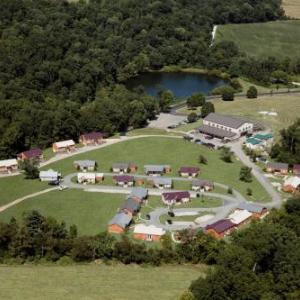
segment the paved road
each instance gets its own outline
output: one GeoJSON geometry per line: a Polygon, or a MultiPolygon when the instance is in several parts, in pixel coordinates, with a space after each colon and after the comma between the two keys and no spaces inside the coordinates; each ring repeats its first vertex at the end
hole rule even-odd
{"type": "MultiPolygon", "coordinates": [[[[228,216],[228,214],[242,202],[247,201],[240,193],[234,190],[232,195],[221,194],[212,192],[202,192],[201,194],[209,197],[221,199],[223,203],[220,207],[210,208],[182,208],[174,209],[174,211],[212,212],[215,215],[210,219],[193,226],[194,228],[205,227],[206,225],[228,216]]],[[[116,186],[94,185],[85,185],[72,182],[72,180],[78,173],[73,173],[64,177],[64,185],[70,188],[81,189],[88,192],[100,192],[111,193],[130,194],[132,190],[131,186],[127,188],[116,186]]],[[[187,226],[174,224],[170,225],[162,224],[159,219],[160,215],[167,214],[168,208],[155,208],[150,214],[150,220],[144,220],[145,224],[150,224],[169,230],[177,230],[185,228],[187,226]]],[[[148,191],[149,195],[160,196],[163,192],[172,191],[177,191],[173,189],[164,189],[150,188],[148,191]]],[[[169,177],[173,180],[188,182],[190,182],[195,179],[179,177],[169,177]]],[[[133,176],[137,178],[150,179],[154,177],[137,174],[133,176]]],[[[217,186],[227,189],[227,186],[219,183],[213,183],[217,186]]],[[[194,191],[190,191],[192,197],[195,199],[198,193],[194,191]]],[[[111,173],[104,173],[104,176],[112,176],[117,174],[111,173]]]]}
{"type": "Polygon", "coordinates": [[[280,208],[282,201],[280,194],[276,191],[269,181],[264,175],[260,168],[254,163],[250,160],[248,156],[246,156],[242,149],[242,140],[238,141],[230,144],[228,144],[237,157],[247,166],[251,168],[252,168],[252,173],[265,189],[268,193],[272,199],[270,203],[263,204],[268,207],[273,207],[280,208]]]}

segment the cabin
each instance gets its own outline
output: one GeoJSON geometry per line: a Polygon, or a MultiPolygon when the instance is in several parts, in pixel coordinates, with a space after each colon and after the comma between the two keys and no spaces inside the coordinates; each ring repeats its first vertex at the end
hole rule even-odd
{"type": "Polygon", "coordinates": [[[119,174],[135,172],[137,171],[137,165],[133,163],[116,163],[112,165],[112,171],[115,173],[121,173],[119,174]]]}
{"type": "Polygon", "coordinates": [[[162,201],[167,205],[176,205],[188,202],[192,199],[191,198],[190,193],[187,191],[179,191],[177,192],[168,192],[162,193],[162,201]]]}
{"type": "Polygon", "coordinates": [[[140,201],[141,202],[147,198],[148,196],[148,190],[144,188],[140,187],[135,187],[137,188],[133,188],[129,197],[136,199],[139,199],[140,201]]]}
{"type": "Polygon", "coordinates": [[[274,173],[282,175],[287,175],[289,171],[288,165],[289,164],[285,163],[269,162],[266,167],[266,171],[269,173],[274,173]]]}
{"type": "Polygon", "coordinates": [[[77,176],[77,182],[81,184],[93,184],[98,183],[104,180],[104,174],[102,173],[92,173],[84,172],[82,173],[78,173],[77,176]]]}
{"type": "Polygon", "coordinates": [[[268,211],[266,207],[251,203],[243,202],[237,208],[237,210],[245,210],[251,213],[252,213],[252,219],[256,220],[261,219],[267,215],[268,213],[268,211]]]}
{"type": "Polygon", "coordinates": [[[164,229],[151,225],[148,226],[144,224],[136,224],[133,231],[133,238],[136,239],[151,242],[155,242],[160,241],[161,237],[166,234],[166,231],[164,229]]]}
{"type": "Polygon", "coordinates": [[[61,173],[58,172],[51,169],[50,169],[46,171],[40,171],[39,176],[40,181],[48,181],[48,182],[52,181],[56,181],[61,179],[61,173]]]}
{"type": "Polygon", "coordinates": [[[124,233],[127,228],[130,224],[132,220],[132,215],[127,214],[123,212],[119,212],[121,213],[117,213],[113,218],[108,224],[108,232],[111,233],[120,234],[124,233]]]}
{"type": "Polygon", "coordinates": [[[100,132],[97,132],[93,131],[95,132],[85,133],[81,135],[80,134],[79,142],[85,146],[92,145],[99,145],[105,143],[105,136],[104,134],[100,132]]]}
{"type": "Polygon", "coordinates": [[[8,174],[13,173],[18,171],[18,163],[16,159],[9,159],[5,160],[0,160],[0,174],[8,174]]]}
{"type": "Polygon", "coordinates": [[[146,165],[144,166],[145,172],[145,174],[151,176],[160,176],[164,174],[165,173],[170,173],[171,171],[171,167],[168,165],[146,165]]]}
{"type": "Polygon", "coordinates": [[[75,142],[72,140],[64,140],[66,141],[62,141],[54,143],[53,142],[52,148],[54,153],[59,153],[72,152],[76,150],[75,146],[75,142]]]}
{"type": "Polygon", "coordinates": [[[192,190],[197,191],[205,192],[212,191],[214,188],[214,183],[210,181],[206,180],[193,180],[192,183],[192,190]]]}
{"type": "Polygon", "coordinates": [[[77,160],[79,161],[74,161],[74,166],[76,169],[84,172],[89,171],[95,171],[96,167],[96,161],[92,160],[77,160]]]}
{"type": "Polygon", "coordinates": [[[216,238],[221,238],[228,235],[233,231],[235,230],[235,224],[230,221],[232,220],[226,219],[222,219],[205,227],[205,231],[206,233],[211,235],[216,238]]]}
{"type": "Polygon", "coordinates": [[[210,136],[220,138],[220,139],[231,140],[237,139],[242,136],[253,132],[254,124],[248,121],[241,118],[228,116],[220,114],[215,113],[211,113],[203,119],[203,125],[199,128],[199,132],[210,136]]]}
{"type": "Polygon", "coordinates": [[[231,222],[236,225],[236,227],[242,226],[242,225],[250,222],[252,218],[252,213],[247,210],[235,210],[234,212],[229,215],[228,220],[229,218],[231,222]]]}
{"type": "Polygon", "coordinates": [[[283,191],[289,193],[296,193],[300,192],[300,177],[296,176],[290,176],[292,177],[288,177],[284,182],[282,188],[283,191]]]}
{"type": "Polygon", "coordinates": [[[31,150],[24,151],[18,154],[18,160],[22,161],[29,160],[35,160],[39,162],[43,161],[43,152],[42,150],[38,148],[33,148],[35,149],[29,149],[31,150]]]}
{"type": "Polygon", "coordinates": [[[133,176],[125,175],[116,175],[118,176],[113,176],[113,179],[116,184],[116,185],[120,186],[125,187],[133,186],[134,184],[134,178],[133,176]]]}
{"type": "Polygon", "coordinates": [[[120,209],[120,211],[122,211],[133,216],[134,215],[139,211],[141,207],[141,203],[139,199],[135,198],[128,197],[126,200],[123,204],[120,209]]]}
{"type": "Polygon", "coordinates": [[[171,189],[172,187],[172,180],[171,178],[155,177],[151,179],[150,178],[149,182],[153,187],[161,189],[171,189]]]}
{"type": "Polygon", "coordinates": [[[197,177],[200,171],[200,168],[196,167],[191,167],[183,166],[185,167],[181,167],[178,172],[179,172],[179,175],[183,177],[197,177]]]}
{"type": "Polygon", "coordinates": [[[293,167],[293,174],[296,176],[300,176],[300,164],[294,164],[293,167]]]}

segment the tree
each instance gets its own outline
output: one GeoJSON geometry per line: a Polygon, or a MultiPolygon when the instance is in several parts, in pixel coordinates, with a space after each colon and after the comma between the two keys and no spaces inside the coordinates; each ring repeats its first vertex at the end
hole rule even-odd
{"type": "Polygon", "coordinates": [[[258,91],[257,90],[255,86],[250,86],[248,90],[247,91],[247,98],[252,99],[257,98],[258,91]]]}
{"type": "Polygon", "coordinates": [[[207,164],[207,162],[208,162],[206,157],[201,154],[201,156],[200,154],[198,160],[200,164],[207,164]]]}
{"type": "Polygon", "coordinates": [[[233,194],[233,189],[230,187],[228,187],[227,192],[229,194],[233,194]]]}
{"type": "Polygon", "coordinates": [[[191,292],[189,291],[185,291],[181,296],[179,300],[195,300],[195,298],[191,292]]]}
{"type": "Polygon", "coordinates": [[[202,107],[201,110],[201,117],[204,118],[210,113],[211,113],[215,112],[215,108],[213,103],[211,102],[205,102],[202,107]]]}
{"type": "Polygon", "coordinates": [[[246,194],[249,196],[252,196],[253,193],[251,188],[247,188],[246,190],[246,194]]]}
{"type": "Polygon", "coordinates": [[[187,106],[192,109],[194,109],[205,104],[205,96],[201,93],[197,93],[192,95],[187,99],[187,106]]]}
{"type": "Polygon", "coordinates": [[[233,152],[231,151],[229,147],[225,147],[225,146],[221,148],[220,156],[221,160],[225,161],[223,162],[231,163],[232,161],[233,152]]]}
{"type": "Polygon", "coordinates": [[[234,92],[230,91],[224,91],[222,94],[222,100],[225,101],[233,101],[234,99],[234,92]]]}
{"type": "Polygon", "coordinates": [[[39,174],[38,163],[36,160],[31,159],[27,159],[22,162],[21,163],[21,169],[23,169],[25,173],[25,178],[28,179],[34,179],[39,178],[39,174]]]}
{"type": "Polygon", "coordinates": [[[273,81],[275,83],[287,83],[289,81],[289,77],[287,73],[281,70],[277,70],[273,72],[272,71],[271,77],[271,81],[273,81]]]}
{"type": "Polygon", "coordinates": [[[300,129],[299,131],[300,125],[300,119],[299,117],[292,125],[287,128],[282,130],[280,133],[280,141],[278,145],[277,143],[272,147],[271,154],[270,152],[271,157],[277,160],[278,161],[286,162],[291,164],[295,164],[299,163],[300,159],[300,129]]]}
{"type": "Polygon", "coordinates": [[[197,114],[193,112],[191,113],[187,116],[187,119],[190,124],[191,123],[195,122],[198,118],[197,114]]]}
{"type": "Polygon", "coordinates": [[[246,166],[242,166],[240,170],[240,173],[239,178],[241,181],[248,182],[252,182],[252,176],[251,171],[252,173],[252,168],[246,166]]]}
{"type": "Polygon", "coordinates": [[[170,106],[173,102],[174,101],[174,97],[173,93],[169,90],[163,90],[158,93],[159,101],[159,106],[161,111],[163,112],[167,112],[169,110],[170,106]]]}

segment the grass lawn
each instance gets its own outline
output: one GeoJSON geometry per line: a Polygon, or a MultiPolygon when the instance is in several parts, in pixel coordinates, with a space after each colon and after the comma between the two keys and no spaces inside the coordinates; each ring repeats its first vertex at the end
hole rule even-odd
{"type": "Polygon", "coordinates": [[[60,221],[65,221],[67,226],[74,224],[77,225],[79,234],[96,234],[106,230],[107,224],[114,215],[121,204],[125,200],[126,196],[121,194],[111,194],[87,192],[79,190],[67,190],[63,191],[53,191],[24,201],[0,213],[0,221],[9,221],[11,217],[16,217],[17,221],[21,219],[23,212],[33,210],[37,210],[45,216],[51,216],[60,221]]]}
{"type": "MultiPolygon", "coordinates": [[[[175,130],[184,131],[184,132],[188,132],[192,130],[201,126],[203,122],[203,120],[202,119],[199,119],[195,122],[186,124],[178,126],[175,130]]],[[[187,111],[183,111],[183,113],[189,114],[188,109],[185,110],[187,111]]],[[[180,111],[181,113],[181,110],[180,111]]]]}
{"type": "Polygon", "coordinates": [[[40,299],[49,300],[57,300],[61,299],[68,300],[81,300],[85,299],[94,300],[138,300],[142,299],[153,300],[168,300],[179,299],[182,292],[188,288],[191,282],[200,276],[204,276],[207,270],[207,266],[173,266],[151,267],[141,267],[134,265],[115,265],[111,266],[99,265],[43,266],[36,266],[27,265],[23,266],[0,266],[0,275],[2,279],[0,285],[0,299],[28,300],[40,299]]]}
{"type": "Polygon", "coordinates": [[[59,161],[47,166],[46,169],[50,168],[61,171],[63,175],[76,171],[73,167],[73,161],[81,159],[92,159],[98,161],[99,171],[110,172],[111,165],[115,162],[128,162],[132,161],[138,165],[138,173],[143,174],[144,170],[143,166],[147,164],[170,164],[172,168],[172,172],[169,176],[177,176],[178,169],[182,166],[198,166],[198,156],[202,153],[208,160],[208,165],[200,165],[201,171],[200,178],[207,179],[229,185],[233,188],[236,189],[246,196],[246,190],[249,186],[253,191],[253,196],[257,201],[268,199],[268,195],[262,186],[255,180],[251,183],[242,182],[238,180],[241,165],[241,162],[234,160],[234,162],[228,164],[219,159],[220,153],[216,150],[209,150],[208,148],[185,141],[182,139],[178,139],[167,137],[147,137],[123,142],[100,149],[76,155],[72,157],[59,161]]]}
{"type": "Polygon", "coordinates": [[[217,30],[216,37],[216,42],[227,40],[235,42],[240,49],[242,51],[246,53],[250,56],[262,57],[271,56],[282,58],[288,57],[291,58],[297,58],[299,54],[300,25],[300,21],[293,20],[291,21],[280,21],[263,23],[243,24],[220,25],[217,30]]]}
{"type": "Polygon", "coordinates": [[[283,0],[283,7],[285,11],[287,16],[294,18],[300,18],[300,4],[299,0],[283,0]]]}
{"type": "Polygon", "coordinates": [[[168,220],[172,220],[174,222],[194,222],[198,217],[206,215],[211,215],[212,213],[208,211],[209,212],[202,212],[196,215],[190,216],[179,216],[171,217],[167,214],[163,215],[160,216],[160,221],[163,225],[168,220]]]}
{"type": "Polygon", "coordinates": [[[20,197],[26,196],[26,195],[49,188],[50,187],[46,184],[48,183],[43,183],[37,180],[26,180],[23,175],[19,175],[15,176],[0,178],[0,206],[4,205],[20,197]]]}
{"type": "Polygon", "coordinates": [[[232,102],[220,101],[218,100],[214,101],[215,108],[217,112],[227,114],[233,115],[242,116],[255,120],[261,121],[274,132],[277,137],[280,130],[292,124],[299,117],[300,107],[300,99],[298,95],[288,94],[289,95],[262,96],[257,99],[239,99],[232,102]],[[276,112],[279,116],[264,116],[258,113],[261,111],[269,111],[276,112]]]}

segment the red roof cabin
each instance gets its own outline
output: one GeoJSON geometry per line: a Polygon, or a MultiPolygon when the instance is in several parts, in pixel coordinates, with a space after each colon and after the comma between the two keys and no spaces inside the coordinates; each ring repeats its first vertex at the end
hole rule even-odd
{"type": "Polygon", "coordinates": [[[80,136],[79,141],[81,143],[86,146],[89,145],[97,145],[102,144],[105,142],[104,137],[105,139],[105,135],[103,133],[99,132],[91,132],[89,133],[85,133],[80,136]]]}
{"type": "Polygon", "coordinates": [[[117,176],[113,176],[113,180],[115,181],[116,185],[126,187],[135,185],[134,184],[134,178],[133,176],[125,175],[115,175],[117,176]]]}
{"type": "Polygon", "coordinates": [[[200,171],[200,168],[196,167],[190,167],[184,166],[179,169],[179,175],[183,177],[197,177],[200,171]]]}
{"type": "Polygon", "coordinates": [[[177,192],[170,192],[162,193],[162,200],[165,204],[169,205],[178,204],[189,202],[191,197],[189,192],[187,191],[179,191],[177,192]]]}
{"type": "Polygon", "coordinates": [[[300,176],[300,164],[294,164],[293,167],[293,174],[297,176],[300,176]]]}
{"type": "Polygon", "coordinates": [[[18,160],[22,161],[32,159],[36,160],[40,162],[43,160],[43,154],[42,150],[38,148],[33,148],[35,149],[32,149],[22,152],[18,154],[18,160]]]}
{"type": "Polygon", "coordinates": [[[236,225],[233,223],[228,219],[223,219],[216,222],[206,226],[205,229],[206,233],[211,235],[216,238],[221,238],[225,236],[230,234],[235,228],[236,225]]]}

